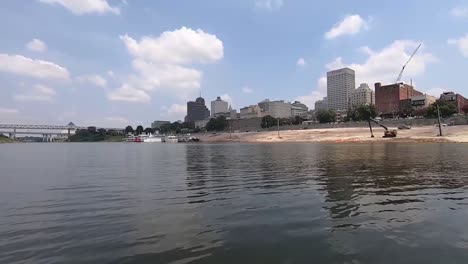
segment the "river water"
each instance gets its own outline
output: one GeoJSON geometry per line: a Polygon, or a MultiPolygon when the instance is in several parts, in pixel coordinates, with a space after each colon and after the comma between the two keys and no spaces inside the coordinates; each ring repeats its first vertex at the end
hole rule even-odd
{"type": "Polygon", "coordinates": [[[93,144],[60,144],[0,144],[0,263],[276,263],[468,263],[468,145],[448,144],[231,144],[127,144],[123,143],[93,144]]]}

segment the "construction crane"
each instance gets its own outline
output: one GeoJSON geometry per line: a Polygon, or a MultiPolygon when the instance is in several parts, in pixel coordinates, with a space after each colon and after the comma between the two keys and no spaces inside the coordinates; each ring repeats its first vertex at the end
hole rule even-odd
{"type": "Polygon", "coordinates": [[[403,74],[406,67],[411,61],[415,55],[422,45],[423,44],[419,44],[419,46],[418,46],[410,57],[409,59],[404,65],[401,70],[397,79],[395,83],[399,83],[401,80],[403,74]]]}

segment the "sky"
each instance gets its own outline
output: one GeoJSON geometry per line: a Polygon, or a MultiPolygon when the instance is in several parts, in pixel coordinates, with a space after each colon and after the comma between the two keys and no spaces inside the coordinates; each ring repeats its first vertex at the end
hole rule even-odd
{"type": "Polygon", "coordinates": [[[0,9],[0,123],[67,124],[71,121],[80,126],[122,127],[128,124],[149,126],[153,120],[183,120],[186,113],[186,101],[195,99],[201,93],[208,103],[219,96],[231,103],[235,109],[254,104],[264,99],[293,101],[300,100],[313,109],[314,102],[326,96],[326,71],[348,66],[356,71],[356,86],[367,82],[372,89],[375,82],[394,83],[401,68],[418,45],[423,45],[405,71],[402,80],[415,85],[418,90],[438,97],[442,91],[454,91],[468,97],[468,0],[395,0],[391,1],[359,0],[336,0],[318,1],[296,0],[200,0],[196,1],[172,0],[3,0],[0,9]]]}

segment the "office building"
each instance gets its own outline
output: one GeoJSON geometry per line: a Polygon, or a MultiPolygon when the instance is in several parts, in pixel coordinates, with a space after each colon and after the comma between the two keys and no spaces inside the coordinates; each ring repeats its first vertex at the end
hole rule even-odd
{"type": "Polygon", "coordinates": [[[351,106],[367,105],[374,104],[375,104],[375,94],[373,90],[369,88],[368,84],[364,83],[357,88],[357,89],[353,90],[351,94],[350,99],[351,106]]]}
{"type": "Polygon", "coordinates": [[[317,100],[315,103],[315,109],[313,110],[318,111],[323,110],[327,111],[328,109],[328,99],[329,98],[325,97],[321,100],[317,100]]]}
{"type": "Polygon", "coordinates": [[[185,117],[185,121],[188,122],[193,122],[201,120],[204,120],[210,117],[210,112],[207,107],[206,107],[204,98],[200,97],[198,97],[195,101],[191,101],[187,102],[187,116],[185,117]]]}
{"type": "Polygon", "coordinates": [[[298,116],[303,117],[307,115],[309,109],[308,108],[306,105],[298,101],[295,101],[295,102],[291,104],[291,117],[295,117],[298,116]]]}
{"type": "Polygon", "coordinates": [[[211,102],[211,113],[212,117],[216,117],[220,115],[224,115],[224,116],[228,114],[228,115],[230,114],[228,110],[228,102],[224,101],[219,97],[217,97],[217,99],[211,102]]]}
{"type": "Polygon", "coordinates": [[[327,90],[328,104],[328,108],[337,112],[344,112],[348,110],[349,99],[351,94],[355,88],[355,71],[351,69],[347,68],[327,72],[327,90]]]}
{"type": "Polygon", "coordinates": [[[240,119],[244,119],[253,118],[263,117],[262,109],[257,105],[252,105],[250,106],[244,107],[240,109],[240,119]]]}
{"type": "Polygon", "coordinates": [[[435,102],[436,102],[437,98],[436,97],[425,94],[423,95],[417,95],[412,97],[411,100],[411,104],[413,109],[416,110],[423,109],[428,107],[435,102]]]}
{"type": "Polygon", "coordinates": [[[276,118],[290,118],[291,116],[291,104],[283,101],[284,100],[276,101],[271,101],[267,99],[257,104],[260,108],[264,115],[264,116],[269,115],[276,118]]]}
{"type": "Polygon", "coordinates": [[[160,129],[162,125],[169,124],[170,124],[170,121],[154,121],[153,123],[152,121],[151,127],[154,129],[160,129]]]}

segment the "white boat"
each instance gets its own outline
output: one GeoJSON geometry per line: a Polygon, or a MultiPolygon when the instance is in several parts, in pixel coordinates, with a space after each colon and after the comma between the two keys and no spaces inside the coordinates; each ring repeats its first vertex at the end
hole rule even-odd
{"type": "Polygon", "coordinates": [[[178,137],[176,136],[167,136],[166,138],[166,142],[169,143],[178,143],[178,137]]]}
{"type": "Polygon", "coordinates": [[[158,135],[154,135],[150,134],[149,136],[144,138],[143,141],[145,143],[160,143],[164,142],[164,138],[162,136],[158,135]]]}

